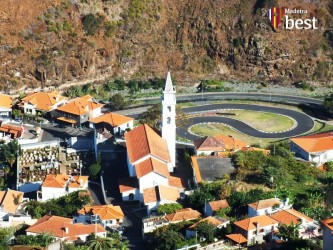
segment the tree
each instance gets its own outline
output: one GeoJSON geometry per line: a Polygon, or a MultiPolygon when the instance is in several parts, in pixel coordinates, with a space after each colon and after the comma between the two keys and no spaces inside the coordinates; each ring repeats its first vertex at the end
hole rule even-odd
{"type": "Polygon", "coordinates": [[[196,230],[197,234],[200,238],[204,238],[206,242],[210,243],[214,241],[215,233],[215,227],[211,224],[205,221],[204,222],[200,222],[196,227],[196,230]]]}
{"type": "Polygon", "coordinates": [[[15,244],[18,245],[37,246],[45,247],[46,246],[53,242],[55,238],[51,235],[47,233],[43,233],[35,236],[33,235],[20,235],[15,238],[15,244]]]}
{"type": "Polygon", "coordinates": [[[111,109],[115,110],[119,110],[124,109],[127,107],[127,103],[123,96],[120,94],[116,94],[114,95],[110,98],[110,102],[109,104],[111,109]]]}
{"type": "Polygon", "coordinates": [[[146,109],[148,110],[142,113],[138,116],[139,122],[142,124],[147,124],[154,128],[159,129],[161,120],[161,112],[162,112],[160,104],[156,104],[146,109]]]}
{"type": "Polygon", "coordinates": [[[115,249],[114,247],[113,249],[113,240],[111,238],[105,237],[103,238],[98,236],[93,239],[91,239],[88,243],[88,249],[94,250],[98,250],[115,249]]]}
{"type": "Polygon", "coordinates": [[[184,239],[183,235],[176,231],[170,229],[160,228],[160,230],[156,230],[154,234],[154,238],[153,239],[151,243],[150,241],[150,247],[155,250],[173,250],[182,247],[184,242],[185,242],[185,237],[184,239]]]}
{"type": "Polygon", "coordinates": [[[9,244],[10,243],[10,239],[14,236],[15,228],[13,227],[4,228],[0,227],[0,246],[5,246],[9,244]]]}
{"type": "Polygon", "coordinates": [[[124,90],[125,88],[125,81],[120,79],[116,79],[114,82],[116,85],[118,90],[124,90]]]}
{"type": "Polygon", "coordinates": [[[215,214],[220,217],[223,218],[227,217],[231,210],[231,208],[229,207],[225,207],[227,208],[222,208],[216,211],[215,214]]]}
{"type": "Polygon", "coordinates": [[[299,234],[300,224],[294,224],[292,221],[290,225],[287,225],[283,224],[278,227],[279,232],[278,235],[280,238],[286,241],[299,239],[299,234]]]}
{"type": "Polygon", "coordinates": [[[89,166],[89,176],[94,179],[95,179],[100,172],[101,168],[101,165],[100,165],[96,163],[97,164],[91,164],[93,165],[89,166]]]}
{"type": "Polygon", "coordinates": [[[327,112],[328,111],[329,113],[333,113],[333,94],[331,94],[325,98],[323,104],[323,105],[327,112]]]}
{"type": "Polygon", "coordinates": [[[158,214],[162,214],[161,215],[165,214],[169,214],[174,213],[174,212],[183,208],[181,204],[177,203],[169,203],[167,204],[159,205],[157,210],[158,214]]]}

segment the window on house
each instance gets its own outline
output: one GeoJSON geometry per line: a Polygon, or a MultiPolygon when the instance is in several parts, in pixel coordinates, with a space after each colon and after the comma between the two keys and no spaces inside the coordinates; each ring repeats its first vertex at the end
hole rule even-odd
{"type": "Polygon", "coordinates": [[[263,227],[262,229],[259,230],[259,233],[263,233],[264,231],[263,227]]]}

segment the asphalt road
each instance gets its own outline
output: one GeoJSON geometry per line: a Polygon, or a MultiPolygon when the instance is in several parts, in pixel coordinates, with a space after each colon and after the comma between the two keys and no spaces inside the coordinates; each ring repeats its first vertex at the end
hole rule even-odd
{"type": "Polygon", "coordinates": [[[185,108],[183,109],[184,113],[198,113],[216,110],[240,109],[245,110],[250,110],[267,112],[279,114],[291,117],[297,122],[297,126],[293,129],[285,132],[275,133],[267,133],[259,131],[240,121],[231,118],[215,116],[205,116],[190,118],[189,120],[189,124],[185,129],[177,128],[177,134],[182,137],[193,140],[198,138],[198,137],[188,133],[188,128],[192,125],[200,123],[214,122],[227,124],[242,132],[251,136],[263,138],[280,138],[291,137],[303,134],[307,132],[312,129],[314,125],[314,121],[308,116],[302,113],[292,110],[264,106],[243,104],[213,104],[211,105],[207,105],[185,108]]]}

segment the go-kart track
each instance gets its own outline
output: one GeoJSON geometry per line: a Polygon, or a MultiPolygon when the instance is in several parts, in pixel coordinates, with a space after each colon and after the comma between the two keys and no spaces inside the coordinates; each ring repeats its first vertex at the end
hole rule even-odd
{"type": "Polygon", "coordinates": [[[184,113],[189,114],[194,114],[197,116],[190,118],[188,118],[189,122],[186,128],[177,128],[177,134],[178,136],[192,140],[199,137],[190,133],[189,132],[189,128],[193,125],[197,124],[210,123],[219,123],[227,125],[243,133],[254,137],[265,138],[282,138],[291,137],[303,134],[311,130],[314,125],[314,121],[308,115],[292,110],[264,106],[244,104],[213,104],[211,105],[207,105],[199,106],[195,107],[183,108],[184,113]],[[294,127],[288,131],[272,133],[265,132],[259,131],[243,122],[235,119],[225,117],[215,116],[210,116],[206,114],[209,112],[228,112],[232,113],[232,110],[238,110],[236,109],[245,110],[249,110],[273,113],[283,115],[292,118],[296,123],[294,127]]]}

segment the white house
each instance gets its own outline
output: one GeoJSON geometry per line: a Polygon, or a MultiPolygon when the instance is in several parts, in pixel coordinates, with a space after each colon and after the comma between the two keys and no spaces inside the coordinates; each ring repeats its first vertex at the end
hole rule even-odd
{"type": "Polygon", "coordinates": [[[247,245],[251,245],[264,242],[264,237],[271,234],[272,233],[276,230],[279,224],[279,222],[270,217],[266,215],[260,215],[235,222],[234,224],[236,227],[236,233],[238,233],[244,236],[247,240],[247,245]]]}
{"type": "Polygon", "coordinates": [[[4,94],[0,94],[0,119],[1,117],[5,118],[9,118],[11,116],[12,108],[12,98],[9,96],[4,94]]]}
{"type": "Polygon", "coordinates": [[[41,190],[37,192],[37,200],[40,201],[44,201],[55,198],[61,197],[73,192],[81,190],[87,190],[88,186],[88,176],[73,176],[62,174],[55,175],[49,174],[51,175],[47,175],[45,179],[41,185],[41,190]]]}
{"type": "Polygon", "coordinates": [[[206,217],[209,216],[215,215],[215,212],[221,209],[229,208],[229,205],[226,199],[221,199],[223,200],[218,200],[205,203],[204,208],[204,212],[206,217]]]}
{"type": "Polygon", "coordinates": [[[280,224],[289,225],[292,223],[295,225],[298,224],[300,225],[299,232],[299,237],[303,239],[309,239],[309,238],[321,236],[322,234],[319,223],[313,219],[293,209],[285,209],[287,210],[282,210],[271,215],[270,217],[274,219],[280,223],[280,224]]]}
{"type": "Polygon", "coordinates": [[[100,131],[99,133],[103,131],[103,130],[107,130],[111,132],[111,134],[115,135],[116,134],[121,134],[128,130],[132,130],[133,128],[133,124],[134,118],[133,118],[110,112],[110,113],[103,114],[97,117],[89,119],[90,124],[88,125],[92,128],[96,128],[96,130],[100,131]]]}
{"type": "Polygon", "coordinates": [[[67,98],[63,96],[61,96],[59,92],[55,91],[54,91],[50,93],[44,92],[39,92],[31,94],[23,98],[21,103],[19,105],[24,113],[26,114],[30,114],[34,115],[39,111],[44,112],[48,112],[53,110],[65,104],[67,100],[67,98]]]}
{"type": "Polygon", "coordinates": [[[24,192],[23,194],[23,192],[7,189],[9,190],[4,191],[0,191],[0,219],[9,221],[8,220],[10,214],[16,214],[23,199],[24,192]]]}
{"type": "Polygon", "coordinates": [[[222,227],[226,227],[230,222],[230,220],[228,219],[223,219],[217,216],[210,216],[200,220],[192,225],[188,228],[186,230],[186,239],[197,236],[196,235],[196,228],[200,223],[205,222],[215,227],[215,229],[221,229],[222,227]]]}
{"type": "Polygon", "coordinates": [[[26,235],[37,235],[45,233],[49,233],[53,235],[57,241],[58,240],[65,241],[71,243],[77,242],[77,243],[81,242],[85,242],[87,237],[88,236],[93,233],[100,237],[106,237],[106,231],[101,224],[97,223],[96,225],[92,224],[73,223],[73,219],[66,218],[57,216],[46,215],[41,218],[33,225],[26,229],[26,235]]]}
{"type": "Polygon", "coordinates": [[[312,135],[309,135],[291,138],[290,146],[290,150],[295,153],[295,156],[303,159],[318,166],[322,165],[326,162],[333,160],[333,132],[329,132],[325,133],[312,135]]]}
{"type": "Polygon", "coordinates": [[[74,217],[75,221],[77,222],[81,222],[83,223],[88,220],[91,220],[92,217],[97,216],[103,226],[106,227],[116,228],[122,225],[124,217],[124,214],[120,206],[114,206],[110,204],[106,205],[85,206],[80,210],[78,212],[79,215],[74,217]]]}
{"type": "Polygon", "coordinates": [[[323,220],[321,221],[323,232],[323,250],[332,250],[333,248],[333,218],[328,218],[330,219],[323,220]]]}
{"type": "Polygon", "coordinates": [[[284,202],[277,198],[272,198],[270,199],[260,200],[253,203],[248,204],[248,216],[253,217],[253,216],[264,215],[269,215],[278,211],[291,208],[292,206],[293,205],[289,204],[289,199],[287,198],[285,202],[284,202]]]}

